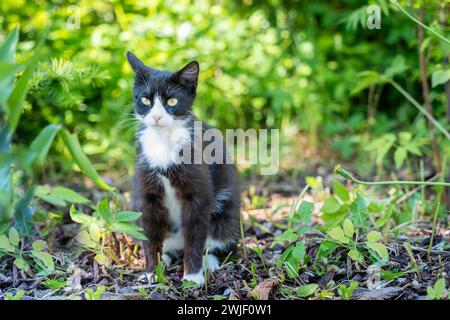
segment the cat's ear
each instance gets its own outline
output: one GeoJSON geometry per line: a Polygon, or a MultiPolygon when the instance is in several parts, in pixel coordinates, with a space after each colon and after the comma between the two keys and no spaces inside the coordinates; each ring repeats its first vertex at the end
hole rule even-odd
{"type": "Polygon", "coordinates": [[[135,73],[142,72],[148,68],[137,56],[130,51],[127,51],[126,54],[127,59],[130,65],[134,71],[135,73]]]}
{"type": "Polygon", "coordinates": [[[176,73],[177,79],[183,84],[187,86],[193,87],[194,89],[196,88],[198,83],[199,69],[199,63],[196,61],[191,61],[189,63],[176,73]]]}

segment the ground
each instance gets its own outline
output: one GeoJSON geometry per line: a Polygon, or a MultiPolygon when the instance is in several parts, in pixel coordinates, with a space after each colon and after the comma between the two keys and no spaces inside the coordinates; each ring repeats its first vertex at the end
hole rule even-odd
{"type": "Polygon", "coordinates": [[[337,248],[325,263],[315,261],[319,246],[324,240],[319,228],[323,223],[319,214],[322,203],[311,194],[304,194],[303,198],[315,204],[310,225],[318,227],[309,229],[300,238],[293,241],[273,241],[288,229],[295,229],[286,218],[298,196],[291,186],[282,183],[262,184],[248,184],[243,195],[243,236],[234,255],[227,257],[218,271],[207,274],[207,284],[203,287],[181,282],[182,262],[178,261],[166,271],[158,284],[143,283],[137,279],[143,268],[143,257],[134,240],[129,237],[118,234],[108,240],[115,251],[115,258],[110,266],[99,265],[94,259],[95,254],[89,251],[67,249],[74,246],[78,225],[68,222],[59,227],[56,238],[61,243],[65,243],[65,247],[51,249],[57,266],[55,273],[49,276],[20,271],[15,266],[10,268],[12,259],[5,258],[0,261],[0,295],[20,289],[26,293],[22,299],[144,299],[345,299],[352,282],[359,284],[347,297],[353,299],[426,299],[428,286],[432,287],[439,278],[447,278],[450,273],[450,253],[446,245],[450,237],[450,230],[439,223],[436,227],[432,249],[429,247],[432,225],[430,221],[418,219],[404,225],[396,240],[391,238],[386,244],[389,254],[389,262],[380,268],[369,265],[367,260],[358,263],[350,259],[345,248],[337,248]],[[287,271],[276,264],[290,244],[303,240],[306,245],[306,255],[310,257],[299,269],[298,274],[292,277],[287,276],[287,271]],[[406,251],[405,242],[411,243],[411,252],[406,251]]]}

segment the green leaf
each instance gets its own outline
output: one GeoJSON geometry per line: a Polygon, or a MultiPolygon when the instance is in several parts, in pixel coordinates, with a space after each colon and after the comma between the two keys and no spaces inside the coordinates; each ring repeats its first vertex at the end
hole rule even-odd
{"type": "Polygon", "coordinates": [[[427,298],[431,300],[432,300],[436,299],[436,295],[434,289],[430,286],[428,286],[427,289],[427,298]]]}
{"type": "Polygon", "coordinates": [[[47,287],[53,290],[57,290],[62,288],[66,286],[67,285],[67,281],[61,281],[49,279],[42,281],[41,283],[47,287]]]}
{"type": "Polygon", "coordinates": [[[363,255],[357,250],[353,249],[348,252],[348,256],[354,261],[357,262],[362,262],[363,260],[363,255]]]}
{"type": "Polygon", "coordinates": [[[331,238],[335,240],[345,244],[349,243],[349,238],[346,237],[341,227],[337,226],[335,227],[334,227],[326,233],[331,237],[331,238]]]}
{"type": "Polygon", "coordinates": [[[72,204],[70,211],[70,216],[72,220],[78,223],[85,225],[90,225],[88,224],[93,223],[97,220],[94,217],[78,212],[72,204]]]}
{"type": "Polygon", "coordinates": [[[76,237],[76,239],[80,244],[85,246],[89,248],[96,248],[97,244],[91,239],[90,235],[87,231],[83,230],[79,232],[79,233],[76,237]]]}
{"type": "Polygon", "coordinates": [[[14,296],[11,292],[7,292],[4,297],[5,297],[5,300],[21,300],[21,298],[25,295],[25,291],[23,290],[17,290],[14,296]]]}
{"type": "Polygon", "coordinates": [[[304,243],[302,242],[297,242],[293,248],[292,253],[292,257],[299,261],[303,262],[304,259],[306,255],[306,248],[304,243]]]}
{"type": "Polygon", "coordinates": [[[338,245],[334,242],[328,241],[324,241],[320,244],[319,249],[318,256],[322,258],[328,257],[330,255],[336,250],[337,246],[338,245]]]}
{"type": "Polygon", "coordinates": [[[57,188],[53,188],[50,192],[51,194],[60,198],[66,201],[73,203],[82,204],[90,202],[90,200],[84,197],[79,195],[79,194],[72,190],[64,187],[55,187],[57,188]]]}
{"type": "Polygon", "coordinates": [[[9,253],[13,253],[15,250],[15,248],[11,245],[9,240],[7,236],[5,235],[0,235],[0,250],[9,253]]]}
{"type": "Polygon", "coordinates": [[[354,234],[354,228],[353,224],[350,219],[345,219],[343,225],[343,229],[344,233],[348,238],[352,238],[354,234]]]}
{"type": "Polygon", "coordinates": [[[274,240],[271,245],[271,248],[275,246],[277,243],[290,242],[297,240],[299,236],[294,230],[289,228],[283,232],[283,234],[276,236],[274,240]]]}
{"type": "Polygon", "coordinates": [[[432,73],[431,81],[432,83],[432,88],[434,88],[442,84],[443,84],[447,83],[450,79],[450,69],[446,69],[448,70],[437,70],[432,73]]]}
{"type": "Polygon", "coordinates": [[[47,243],[45,241],[41,240],[37,240],[33,242],[32,245],[33,250],[40,251],[44,250],[47,246],[47,243]]]}
{"type": "Polygon", "coordinates": [[[3,61],[9,63],[15,63],[15,57],[19,35],[19,27],[16,27],[9,33],[7,37],[0,46],[0,61],[3,61]]]}
{"type": "Polygon", "coordinates": [[[407,155],[407,151],[405,147],[400,147],[398,148],[397,148],[394,154],[394,158],[396,167],[398,169],[402,166],[405,160],[407,155]]]}
{"type": "Polygon", "coordinates": [[[367,242],[366,244],[368,248],[369,248],[376,252],[379,257],[382,261],[386,262],[389,261],[389,255],[386,246],[383,244],[375,242],[367,242]]]}
{"type": "Polygon", "coordinates": [[[13,64],[1,61],[0,62],[0,88],[3,90],[0,90],[0,107],[5,106],[10,95],[14,88],[15,83],[16,75],[24,66],[20,64],[13,64]]]}
{"type": "Polygon", "coordinates": [[[399,141],[401,145],[404,145],[408,143],[412,138],[412,134],[410,132],[404,131],[400,133],[399,134],[399,141]]]}
{"type": "Polygon", "coordinates": [[[52,256],[48,253],[47,252],[39,251],[32,250],[31,252],[33,256],[43,262],[46,268],[52,271],[54,270],[54,264],[52,256]]]}
{"type": "Polygon", "coordinates": [[[105,255],[100,253],[98,253],[95,257],[94,259],[96,260],[98,264],[102,265],[106,265],[107,266],[109,262],[109,258],[105,255]]]}
{"type": "Polygon", "coordinates": [[[102,218],[108,223],[112,223],[114,218],[110,210],[109,205],[109,199],[107,198],[105,198],[98,204],[97,211],[102,218]]]}
{"type": "Polygon", "coordinates": [[[327,199],[326,200],[321,209],[322,212],[327,213],[333,213],[339,210],[341,206],[340,205],[338,201],[335,197],[331,197],[327,199]]]}
{"type": "Polygon", "coordinates": [[[16,258],[14,261],[14,265],[21,270],[28,271],[30,267],[29,265],[24,259],[20,258],[16,258]]]}
{"type": "Polygon", "coordinates": [[[348,191],[346,187],[343,184],[336,180],[334,180],[333,185],[333,189],[335,193],[339,198],[341,200],[344,202],[348,201],[350,200],[350,196],[348,191]]]}
{"type": "Polygon", "coordinates": [[[438,299],[441,299],[443,296],[445,289],[445,279],[443,278],[441,278],[437,280],[434,286],[435,297],[438,299]]]}
{"type": "Polygon", "coordinates": [[[302,202],[299,207],[300,219],[300,221],[304,224],[306,224],[310,222],[312,217],[312,213],[314,209],[314,203],[307,201],[302,201],[302,202]]]}
{"type": "Polygon", "coordinates": [[[59,125],[50,124],[40,131],[38,135],[30,145],[30,149],[37,153],[36,154],[35,163],[37,167],[41,167],[46,159],[47,155],[56,135],[61,128],[61,126],[59,125]]]}
{"type": "Polygon", "coordinates": [[[60,133],[62,138],[73,159],[80,169],[96,184],[103,189],[108,191],[112,191],[112,188],[105,183],[94,168],[91,163],[82,150],[81,146],[76,135],[70,133],[64,129],[60,131],[60,133]]]}
{"type": "Polygon", "coordinates": [[[130,223],[122,222],[114,222],[112,226],[111,227],[111,231],[113,232],[117,232],[124,233],[136,239],[141,240],[148,240],[146,236],[139,232],[143,230],[141,227],[134,225],[130,223]]]}
{"type": "Polygon", "coordinates": [[[116,221],[120,221],[124,222],[137,220],[142,214],[142,212],[125,211],[121,211],[114,216],[114,218],[116,221]]]}
{"type": "Polygon", "coordinates": [[[395,75],[404,73],[408,68],[407,63],[406,65],[405,58],[401,55],[397,55],[392,61],[390,67],[388,67],[385,71],[384,75],[389,78],[393,77],[395,75]]]}
{"type": "Polygon", "coordinates": [[[279,258],[276,264],[276,267],[279,269],[281,269],[284,263],[287,259],[288,257],[291,253],[293,249],[292,245],[285,250],[279,258]]]}
{"type": "Polygon", "coordinates": [[[318,288],[319,286],[316,284],[308,284],[298,288],[296,293],[298,297],[303,297],[301,298],[307,297],[313,295],[318,288]]]}
{"type": "Polygon", "coordinates": [[[20,239],[20,237],[18,232],[15,228],[11,227],[9,230],[9,240],[12,246],[17,247],[19,243],[20,239]]]}
{"type": "Polygon", "coordinates": [[[98,242],[100,241],[101,234],[101,230],[100,229],[97,225],[96,223],[91,223],[89,227],[89,232],[90,236],[93,241],[98,242]]]}
{"type": "Polygon", "coordinates": [[[32,76],[37,63],[40,51],[44,43],[48,31],[48,27],[44,33],[44,34],[36,47],[33,56],[26,62],[27,66],[8,99],[7,106],[8,120],[12,130],[14,132],[19,122],[28,88],[28,83],[32,76]]]}
{"type": "Polygon", "coordinates": [[[380,232],[376,231],[372,231],[367,234],[367,240],[370,242],[374,242],[378,241],[382,238],[382,234],[380,232]]]}

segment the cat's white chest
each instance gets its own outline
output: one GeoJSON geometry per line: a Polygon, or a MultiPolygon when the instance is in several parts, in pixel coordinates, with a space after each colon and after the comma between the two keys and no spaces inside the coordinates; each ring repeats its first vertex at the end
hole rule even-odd
{"type": "Polygon", "coordinates": [[[180,151],[184,146],[189,145],[191,139],[189,130],[184,126],[184,122],[175,121],[172,125],[165,127],[154,127],[150,126],[141,131],[139,135],[139,140],[142,147],[142,156],[144,157],[144,161],[151,167],[155,168],[156,167],[163,169],[167,169],[170,165],[180,162],[180,151]]]}
{"type": "Polygon", "coordinates": [[[160,175],[161,180],[164,188],[164,195],[163,202],[168,211],[169,215],[169,222],[171,226],[170,229],[175,231],[168,233],[166,238],[163,243],[163,251],[166,252],[174,251],[183,249],[184,245],[184,240],[182,226],[182,207],[181,202],[174,187],[173,187],[168,179],[164,176],[160,175]]]}

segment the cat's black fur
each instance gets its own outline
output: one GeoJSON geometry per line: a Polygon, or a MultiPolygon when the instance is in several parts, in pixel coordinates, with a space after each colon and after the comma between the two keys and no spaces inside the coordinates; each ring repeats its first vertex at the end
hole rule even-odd
{"type": "MultiPolygon", "coordinates": [[[[172,164],[165,168],[150,165],[143,151],[142,138],[137,138],[137,158],[133,201],[135,210],[144,212],[140,222],[149,241],[144,241],[144,249],[146,257],[146,271],[153,272],[159,257],[164,252],[163,243],[165,239],[179,231],[170,216],[164,200],[166,190],[161,182],[162,177],[167,178],[176,192],[176,196],[181,204],[181,226],[184,239],[184,246],[181,251],[184,255],[184,275],[198,273],[202,268],[202,257],[205,251],[206,239],[213,240],[208,253],[227,252],[235,244],[239,234],[240,204],[240,193],[236,168],[233,164],[172,164]]],[[[143,96],[153,102],[157,94],[162,102],[175,97],[179,102],[173,108],[165,104],[165,111],[175,119],[183,119],[193,138],[193,122],[198,120],[192,112],[192,105],[195,101],[199,70],[199,64],[195,61],[191,62],[179,71],[175,72],[158,70],[148,67],[131,52],[127,52],[127,58],[135,73],[135,82],[133,92],[137,117],[141,119],[149,113],[152,107],[144,105],[141,100],[143,96]]],[[[143,122],[137,134],[148,128],[143,122]]],[[[211,128],[203,122],[203,130],[211,128]]],[[[175,252],[168,252],[172,257],[175,252]]]]}

